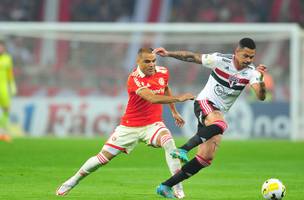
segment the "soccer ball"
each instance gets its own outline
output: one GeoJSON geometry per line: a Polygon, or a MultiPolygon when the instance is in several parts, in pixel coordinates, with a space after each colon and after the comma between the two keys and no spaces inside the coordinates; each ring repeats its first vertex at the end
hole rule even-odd
{"type": "Polygon", "coordinates": [[[284,197],[286,193],[286,189],[282,182],[280,180],[273,178],[272,178],[265,181],[262,186],[262,191],[261,191],[264,198],[268,200],[280,200],[284,197]]]}

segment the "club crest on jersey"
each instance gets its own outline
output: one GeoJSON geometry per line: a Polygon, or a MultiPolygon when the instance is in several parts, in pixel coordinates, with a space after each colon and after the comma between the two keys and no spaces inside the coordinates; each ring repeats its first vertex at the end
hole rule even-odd
{"type": "Polygon", "coordinates": [[[228,77],[230,87],[232,87],[239,83],[240,79],[236,76],[238,75],[231,75],[230,77],[229,75],[229,79],[228,77]]]}
{"type": "Polygon", "coordinates": [[[166,83],[165,82],[163,78],[159,78],[159,80],[158,81],[161,86],[162,86],[166,83]]]}

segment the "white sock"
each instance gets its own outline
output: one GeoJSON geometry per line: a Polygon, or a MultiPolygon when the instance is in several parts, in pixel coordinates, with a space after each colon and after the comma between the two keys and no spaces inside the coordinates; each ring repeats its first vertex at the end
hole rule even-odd
{"type": "MultiPolygon", "coordinates": [[[[165,135],[161,138],[161,142],[163,149],[164,147],[166,157],[166,161],[168,166],[171,173],[171,175],[173,175],[178,172],[181,168],[181,165],[179,159],[174,159],[170,154],[176,147],[175,143],[171,135],[165,135]]],[[[183,191],[182,183],[179,183],[173,187],[175,189],[173,190],[183,191]]]]}
{"type": "Polygon", "coordinates": [[[161,144],[165,151],[166,161],[170,171],[172,175],[174,174],[181,169],[181,165],[179,160],[177,159],[171,158],[173,157],[169,154],[175,149],[176,149],[176,146],[174,141],[170,135],[164,135],[161,139],[161,144]]]}
{"type": "Polygon", "coordinates": [[[92,172],[93,172],[103,165],[104,165],[109,161],[105,156],[100,153],[96,156],[94,156],[88,159],[82,166],[78,171],[73,177],[71,177],[70,181],[72,181],[76,183],[83,179],[85,177],[92,172]]]}

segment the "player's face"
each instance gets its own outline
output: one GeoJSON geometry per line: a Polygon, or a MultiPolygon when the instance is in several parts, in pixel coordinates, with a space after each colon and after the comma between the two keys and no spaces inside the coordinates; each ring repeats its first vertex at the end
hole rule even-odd
{"type": "Polygon", "coordinates": [[[146,76],[150,76],[154,74],[155,72],[156,58],[155,54],[149,53],[143,53],[142,55],[138,56],[137,60],[137,64],[138,64],[141,70],[146,76]]]}
{"type": "Polygon", "coordinates": [[[235,57],[240,67],[245,68],[254,61],[255,55],[255,49],[243,48],[239,48],[236,50],[235,57]]]}

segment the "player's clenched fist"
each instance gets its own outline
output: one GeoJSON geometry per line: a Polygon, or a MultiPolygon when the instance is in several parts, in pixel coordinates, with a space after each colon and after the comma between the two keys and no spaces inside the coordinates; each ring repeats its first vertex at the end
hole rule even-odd
{"type": "Polygon", "coordinates": [[[152,53],[157,54],[164,57],[168,56],[168,52],[165,48],[161,47],[157,48],[155,48],[152,53]]]}

